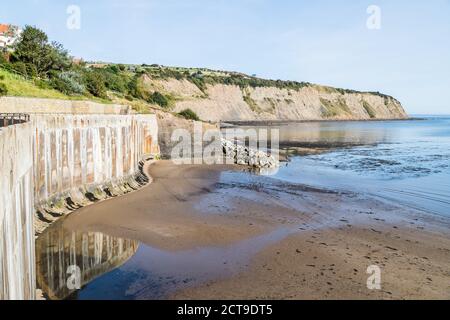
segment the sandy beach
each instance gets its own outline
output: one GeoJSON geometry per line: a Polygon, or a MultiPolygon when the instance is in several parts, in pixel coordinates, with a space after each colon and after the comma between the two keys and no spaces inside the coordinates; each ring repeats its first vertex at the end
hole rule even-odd
{"type": "Polygon", "coordinates": [[[221,277],[177,291],[167,298],[185,299],[450,299],[450,291],[448,263],[450,259],[450,219],[442,216],[427,214],[356,193],[336,193],[246,173],[242,167],[230,166],[178,166],[168,161],[160,161],[145,168],[154,181],[143,189],[123,197],[111,199],[76,211],[62,222],[67,229],[103,232],[113,236],[136,240],[151,247],[173,252],[205,247],[230,247],[253,238],[256,248],[246,263],[230,262],[231,276],[221,277]],[[365,284],[369,275],[365,272],[370,265],[377,265],[381,270],[381,290],[369,290],[365,284]]]}

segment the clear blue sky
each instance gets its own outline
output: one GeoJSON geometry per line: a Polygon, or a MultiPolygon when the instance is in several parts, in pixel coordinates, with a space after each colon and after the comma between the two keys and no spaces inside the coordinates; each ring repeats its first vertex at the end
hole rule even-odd
{"type": "Polygon", "coordinates": [[[433,113],[450,114],[450,0],[411,1],[401,0],[322,0],[316,1],[286,0],[105,0],[20,0],[1,3],[0,22],[36,25],[48,33],[51,39],[61,42],[75,56],[86,59],[128,63],[155,63],[177,66],[194,66],[239,71],[268,78],[298,80],[360,90],[380,91],[394,96],[402,102],[409,113],[433,113]],[[66,26],[67,15],[66,10],[71,3],[81,8],[81,30],[69,30],[66,26]],[[370,30],[366,27],[367,7],[374,4],[381,8],[381,30],[370,30]]]}

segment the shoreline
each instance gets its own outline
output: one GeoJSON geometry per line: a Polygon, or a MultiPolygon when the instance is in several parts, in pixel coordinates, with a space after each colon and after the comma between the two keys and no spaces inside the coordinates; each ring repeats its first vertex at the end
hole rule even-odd
{"type": "Polygon", "coordinates": [[[446,262],[450,255],[450,240],[448,234],[449,218],[426,215],[359,194],[337,192],[288,183],[265,177],[250,175],[237,166],[175,166],[169,161],[158,161],[147,168],[153,183],[134,193],[83,208],[67,217],[63,224],[67,229],[102,232],[113,236],[137,240],[148,246],[174,253],[205,247],[225,248],[289,229],[283,236],[261,247],[249,257],[249,262],[239,260],[228,265],[233,274],[206,281],[199,280],[195,285],[175,289],[168,297],[176,299],[381,299],[445,299],[450,297],[446,281],[448,274],[446,262]],[[374,263],[382,268],[382,290],[368,290],[366,268],[374,263]]]}
{"type": "Polygon", "coordinates": [[[409,117],[407,118],[395,118],[391,119],[387,118],[371,119],[341,119],[343,120],[335,119],[324,119],[302,120],[247,120],[225,121],[219,122],[221,129],[225,129],[229,127],[240,126],[261,126],[268,125],[266,126],[287,124],[296,123],[331,123],[338,122],[336,123],[347,122],[379,122],[400,121],[423,121],[427,118],[419,117],[409,117]]]}

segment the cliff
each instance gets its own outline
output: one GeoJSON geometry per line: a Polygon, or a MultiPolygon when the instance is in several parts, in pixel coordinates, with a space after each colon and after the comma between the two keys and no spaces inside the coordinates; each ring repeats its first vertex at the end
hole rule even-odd
{"type": "Polygon", "coordinates": [[[287,82],[267,80],[261,80],[255,84],[251,82],[251,78],[247,78],[249,84],[227,84],[225,80],[217,81],[200,80],[203,82],[192,81],[192,77],[186,78],[154,77],[150,74],[144,74],[142,78],[143,87],[149,92],[160,92],[172,98],[172,111],[179,112],[188,108],[192,110],[204,121],[246,121],[269,120],[359,120],[382,119],[404,119],[408,117],[400,102],[392,97],[378,93],[362,92],[334,88],[306,83],[287,82]]]}

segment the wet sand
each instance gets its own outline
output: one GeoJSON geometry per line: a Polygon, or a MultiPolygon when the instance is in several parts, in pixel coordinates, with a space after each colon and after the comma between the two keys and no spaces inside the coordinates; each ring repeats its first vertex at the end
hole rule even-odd
{"type": "Polygon", "coordinates": [[[252,238],[283,230],[282,236],[262,247],[245,265],[230,276],[216,278],[200,285],[175,292],[171,297],[177,299],[418,299],[450,299],[450,219],[404,208],[359,194],[349,193],[337,193],[279,181],[269,178],[242,173],[242,167],[228,166],[177,166],[168,161],[160,161],[146,168],[154,182],[141,190],[123,197],[112,199],[79,210],[63,221],[67,229],[103,232],[113,236],[137,240],[152,247],[173,252],[179,252],[197,248],[234,245],[252,238]],[[369,290],[366,286],[368,275],[366,270],[371,264],[381,267],[381,290],[369,290]]]}

